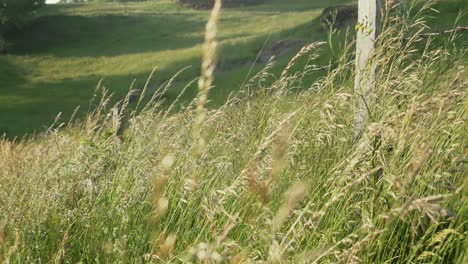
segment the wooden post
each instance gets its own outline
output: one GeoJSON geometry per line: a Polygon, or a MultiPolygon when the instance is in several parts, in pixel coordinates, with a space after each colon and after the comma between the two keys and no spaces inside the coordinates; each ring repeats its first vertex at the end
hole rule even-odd
{"type": "Polygon", "coordinates": [[[371,56],[373,51],[375,48],[375,42],[380,33],[382,4],[381,0],[359,0],[358,10],[357,39],[356,62],[355,92],[359,98],[355,112],[354,129],[354,135],[355,139],[360,136],[364,128],[372,104],[372,100],[369,100],[369,95],[375,86],[376,72],[376,65],[372,60],[371,56]]]}

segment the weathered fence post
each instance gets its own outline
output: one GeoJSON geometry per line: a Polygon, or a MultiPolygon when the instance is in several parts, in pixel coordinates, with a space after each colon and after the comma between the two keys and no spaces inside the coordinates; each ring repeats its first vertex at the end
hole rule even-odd
{"type": "Polygon", "coordinates": [[[376,64],[372,60],[371,56],[373,51],[375,48],[375,42],[380,33],[381,13],[382,4],[381,0],[359,0],[358,10],[357,39],[356,62],[355,93],[359,97],[355,113],[354,128],[354,137],[358,138],[364,128],[372,102],[369,102],[369,94],[373,89],[375,85],[376,73],[376,64]]]}

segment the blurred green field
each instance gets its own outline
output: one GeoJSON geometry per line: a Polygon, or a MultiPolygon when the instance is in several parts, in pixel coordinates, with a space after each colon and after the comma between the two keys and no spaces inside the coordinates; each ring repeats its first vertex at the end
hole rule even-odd
{"type": "MultiPolygon", "coordinates": [[[[65,121],[79,104],[81,114],[88,110],[88,103],[99,80],[104,79],[104,85],[119,97],[124,95],[135,78],[139,87],[143,86],[148,75],[154,67],[158,67],[155,80],[155,86],[166,81],[183,67],[192,66],[178,78],[176,85],[169,90],[166,96],[168,101],[176,97],[183,86],[198,75],[200,70],[201,47],[208,11],[197,11],[179,6],[170,0],[162,0],[127,4],[107,3],[50,5],[41,10],[35,23],[13,37],[14,48],[10,55],[0,56],[0,134],[7,133],[8,137],[21,136],[35,131],[39,132],[52,122],[58,113],[63,112],[61,121],[65,121]]],[[[221,102],[244,81],[262,48],[283,39],[307,41],[326,40],[327,34],[319,31],[319,15],[325,7],[355,1],[339,0],[287,0],[273,0],[262,5],[224,10],[221,18],[220,37],[220,63],[216,77],[216,87],[210,95],[215,104],[221,102]]],[[[446,9],[436,25],[441,28],[450,28],[463,1],[445,1],[441,8],[446,9]]],[[[282,67],[301,46],[299,42],[279,57],[278,65],[282,67]]],[[[191,98],[196,92],[195,85],[186,96],[191,98]]],[[[265,63],[257,63],[253,70],[259,69],[265,63]]]]}

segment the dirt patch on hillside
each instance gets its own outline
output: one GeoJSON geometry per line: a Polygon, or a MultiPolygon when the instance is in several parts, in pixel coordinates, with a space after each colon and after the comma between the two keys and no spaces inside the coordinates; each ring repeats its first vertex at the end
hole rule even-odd
{"type": "Polygon", "coordinates": [[[358,9],[357,5],[341,5],[337,6],[334,6],[324,9],[321,15],[320,19],[321,27],[320,31],[325,31],[331,28],[339,29],[344,28],[350,25],[356,24],[358,19],[358,9]]]}
{"type": "Polygon", "coordinates": [[[305,44],[305,40],[295,39],[284,39],[276,42],[264,48],[260,55],[260,61],[264,63],[268,62],[269,61],[271,57],[279,57],[284,54],[286,53],[295,47],[297,47],[301,46],[305,44]]]}

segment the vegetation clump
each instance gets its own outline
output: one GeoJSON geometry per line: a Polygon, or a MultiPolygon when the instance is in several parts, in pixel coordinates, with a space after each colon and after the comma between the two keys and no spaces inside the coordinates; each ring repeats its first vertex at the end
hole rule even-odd
{"type": "Polygon", "coordinates": [[[21,27],[25,22],[31,13],[35,10],[45,5],[45,0],[0,0],[0,54],[6,52],[6,44],[5,35],[9,30],[21,27]]]}

